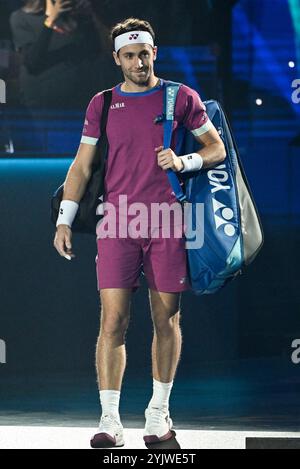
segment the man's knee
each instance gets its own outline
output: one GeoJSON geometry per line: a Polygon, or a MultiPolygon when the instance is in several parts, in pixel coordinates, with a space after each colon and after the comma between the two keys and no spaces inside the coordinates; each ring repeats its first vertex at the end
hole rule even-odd
{"type": "Polygon", "coordinates": [[[100,334],[104,335],[109,338],[121,337],[125,336],[128,327],[130,315],[130,303],[131,293],[129,290],[115,289],[101,290],[101,325],[100,334]]]}
{"type": "Polygon", "coordinates": [[[169,335],[180,328],[180,310],[175,311],[165,311],[165,314],[156,314],[155,310],[153,313],[153,322],[156,334],[161,335],[169,335]]]}
{"type": "Polygon", "coordinates": [[[101,319],[101,323],[100,334],[101,334],[108,338],[124,337],[127,331],[129,323],[129,314],[122,314],[115,312],[111,311],[106,313],[102,310],[101,319]]]}

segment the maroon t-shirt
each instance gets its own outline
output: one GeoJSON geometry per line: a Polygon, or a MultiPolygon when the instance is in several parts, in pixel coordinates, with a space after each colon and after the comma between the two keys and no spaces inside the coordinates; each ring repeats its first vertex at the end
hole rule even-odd
{"type": "MultiPolygon", "coordinates": [[[[166,172],[158,166],[155,148],[163,145],[163,125],[155,123],[155,119],[163,113],[164,82],[160,79],[160,85],[146,92],[129,93],[121,91],[121,83],[112,89],[112,101],[108,116],[107,129],[107,135],[109,143],[109,152],[106,166],[105,187],[105,201],[115,205],[118,214],[119,206],[119,195],[126,195],[128,205],[138,202],[144,204],[150,208],[151,203],[166,203],[170,205],[177,201],[170,185],[166,172]]],[[[187,86],[182,85],[179,90],[175,110],[171,148],[176,152],[176,147],[178,140],[178,129],[183,126],[190,130],[195,136],[199,136],[210,130],[211,124],[206,113],[206,109],[197,92],[187,86]]],[[[86,118],[81,143],[96,145],[100,135],[100,122],[104,99],[101,91],[91,100],[86,113],[86,118]]]]}

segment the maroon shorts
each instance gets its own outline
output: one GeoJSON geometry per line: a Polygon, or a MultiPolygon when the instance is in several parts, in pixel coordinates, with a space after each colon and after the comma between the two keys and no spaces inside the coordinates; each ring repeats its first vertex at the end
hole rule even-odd
{"type": "Polygon", "coordinates": [[[129,237],[127,238],[103,238],[97,240],[98,254],[96,258],[96,266],[98,286],[98,290],[110,288],[126,288],[136,291],[140,285],[140,275],[144,274],[150,289],[163,292],[182,292],[190,289],[187,271],[187,262],[184,236],[181,238],[162,238],[164,237],[155,238],[151,237],[134,239],[129,237]]]}

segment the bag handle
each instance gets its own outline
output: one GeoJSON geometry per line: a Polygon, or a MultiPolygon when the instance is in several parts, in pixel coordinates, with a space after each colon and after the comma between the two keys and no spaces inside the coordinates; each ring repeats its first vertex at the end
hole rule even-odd
{"type": "MultiPolygon", "coordinates": [[[[171,144],[174,116],[177,95],[181,84],[173,82],[165,82],[164,99],[164,115],[163,126],[164,132],[163,143],[164,149],[170,148],[171,144]]],[[[175,195],[179,202],[183,202],[186,201],[186,196],[183,192],[178,178],[176,174],[173,170],[169,168],[166,172],[171,186],[175,195]]]]}

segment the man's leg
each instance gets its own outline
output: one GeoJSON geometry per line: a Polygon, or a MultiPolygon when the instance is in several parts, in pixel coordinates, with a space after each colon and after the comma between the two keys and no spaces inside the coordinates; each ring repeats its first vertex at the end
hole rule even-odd
{"type": "Polygon", "coordinates": [[[180,324],[180,301],[181,297],[180,293],[172,293],[158,292],[154,290],[150,290],[150,301],[152,317],[154,328],[154,335],[152,347],[152,355],[153,377],[156,381],[163,383],[168,383],[173,382],[181,354],[182,338],[180,324]]]}
{"type": "Polygon", "coordinates": [[[126,363],[125,336],[128,326],[130,315],[131,289],[100,289],[101,311],[101,323],[100,334],[98,340],[96,354],[96,366],[97,370],[102,414],[98,432],[91,441],[92,448],[98,448],[120,446],[124,446],[123,428],[120,420],[119,409],[120,394],[126,363]]]}
{"type": "Polygon", "coordinates": [[[96,354],[96,362],[99,390],[121,390],[122,381],[126,365],[125,337],[129,322],[130,316],[131,289],[100,289],[101,309],[101,323],[100,334],[98,340],[96,354]]]}
{"type": "Polygon", "coordinates": [[[173,437],[171,431],[173,423],[169,413],[169,400],[178,363],[180,358],[182,339],[179,322],[180,318],[180,293],[163,293],[150,289],[150,300],[151,310],[154,327],[154,335],[152,347],[153,381],[153,396],[145,412],[146,422],[144,433],[144,441],[150,444],[167,440],[173,437]]]}

